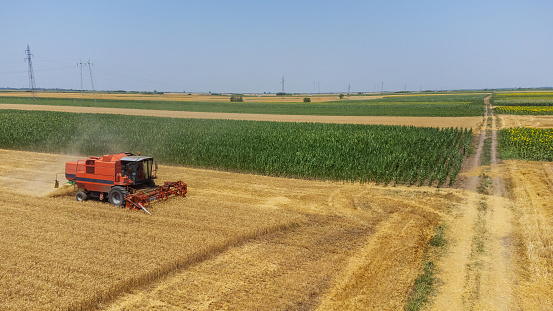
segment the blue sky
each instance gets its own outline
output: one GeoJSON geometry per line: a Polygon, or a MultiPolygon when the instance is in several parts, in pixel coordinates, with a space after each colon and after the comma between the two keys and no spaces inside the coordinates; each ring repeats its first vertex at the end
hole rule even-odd
{"type": "MultiPolygon", "coordinates": [[[[217,1],[213,0],[199,1],[26,1],[0,0],[0,87],[28,87],[27,65],[24,60],[27,43],[34,55],[33,62],[37,87],[80,89],[80,72],[77,62],[91,60],[94,83],[97,90],[217,92],[278,92],[281,88],[281,77],[285,77],[286,92],[335,92],[345,92],[350,84],[352,91],[377,91],[384,83],[384,90],[452,89],[553,86],[553,0],[458,1],[421,0],[417,1],[217,1]]],[[[84,88],[91,89],[89,68],[84,68],[84,88]]]]}

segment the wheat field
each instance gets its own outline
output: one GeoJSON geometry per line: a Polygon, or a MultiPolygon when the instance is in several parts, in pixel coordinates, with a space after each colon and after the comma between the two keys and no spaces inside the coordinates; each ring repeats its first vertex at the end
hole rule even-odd
{"type": "Polygon", "coordinates": [[[151,204],[152,215],[118,208],[98,201],[77,202],[67,189],[48,194],[57,172],[63,172],[63,161],[79,157],[16,151],[0,150],[0,202],[0,310],[92,309],[127,310],[161,308],[178,310],[251,309],[262,306],[272,309],[354,310],[359,308],[394,309],[403,308],[414,281],[422,269],[421,265],[427,243],[445,210],[457,200],[457,190],[439,190],[427,188],[389,187],[280,178],[178,167],[161,166],[158,174],[164,180],[184,180],[189,186],[189,198],[177,198],[151,204]],[[25,186],[35,176],[44,179],[25,186]]]}

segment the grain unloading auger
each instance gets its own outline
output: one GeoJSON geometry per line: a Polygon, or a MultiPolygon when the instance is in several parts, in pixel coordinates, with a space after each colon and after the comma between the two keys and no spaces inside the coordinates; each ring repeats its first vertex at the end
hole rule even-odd
{"type": "MultiPolygon", "coordinates": [[[[77,201],[83,201],[93,198],[101,200],[107,199],[111,204],[132,209],[140,209],[150,214],[146,208],[152,202],[156,200],[166,201],[170,195],[185,196],[187,192],[187,186],[183,181],[167,182],[160,186],[155,185],[157,166],[152,157],[136,156],[132,153],[107,154],[101,157],[91,157],[85,160],[66,162],[65,177],[80,190],[76,195],[77,201]]],[[[56,177],[55,187],[58,187],[59,183],[56,177]]]]}

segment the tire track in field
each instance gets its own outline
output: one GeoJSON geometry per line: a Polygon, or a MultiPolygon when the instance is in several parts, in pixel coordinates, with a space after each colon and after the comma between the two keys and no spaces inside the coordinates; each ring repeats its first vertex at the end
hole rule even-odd
{"type": "Polygon", "coordinates": [[[485,198],[488,210],[485,216],[486,232],[487,238],[485,244],[485,250],[482,257],[483,263],[480,291],[480,299],[476,305],[476,310],[511,310],[517,308],[515,299],[513,299],[515,271],[513,236],[513,214],[511,209],[512,203],[507,197],[507,192],[503,176],[503,168],[499,166],[498,151],[498,132],[497,120],[494,115],[494,111],[490,109],[492,123],[491,166],[498,168],[492,179],[492,188],[491,195],[485,198]]]}

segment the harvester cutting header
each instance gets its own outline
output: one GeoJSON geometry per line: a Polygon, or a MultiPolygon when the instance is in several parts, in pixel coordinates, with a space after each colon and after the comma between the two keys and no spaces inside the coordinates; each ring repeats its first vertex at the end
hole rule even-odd
{"type": "MultiPolygon", "coordinates": [[[[156,186],[155,182],[158,165],[152,157],[138,156],[131,153],[107,154],[101,157],[91,157],[85,160],[66,162],[65,171],[65,177],[80,190],[76,195],[77,201],[84,201],[90,198],[96,198],[100,200],[108,199],[110,203],[116,206],[123,206],[130,209],[141,209],[147,212],[146,207],[154,200],[165,200],[171,195],[185,196],[187,192],[187,186],[183,181],[166,182],[161,186],[156,186]]],[[[57,179],[55,187],[60,186],[57,179]]]]}

